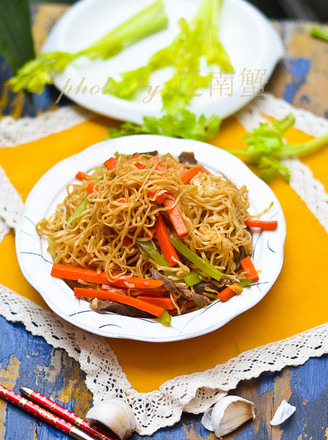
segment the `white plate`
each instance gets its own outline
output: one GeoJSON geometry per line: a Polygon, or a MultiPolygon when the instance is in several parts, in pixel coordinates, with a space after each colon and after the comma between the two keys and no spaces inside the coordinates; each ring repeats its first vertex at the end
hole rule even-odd
{"type": "Polygon", "coordinates": [[[16,251],[20,267],[26,279],[42,296],[52,310],[66,320],[81,328],[100,335],[117,338],[124,338],[155,342],[175,341],[194,337],[208,333],[222,326],[235,317],[258,303],[270,289],[281,270],[283,259],[283,249],[286,231],[283,213],[277,199],[269,187],[249,170],[239,159],[220,149],[198,141],[185,140],[152,135],[137,135],[109,140],[95,145],[74,156],[61,161],[47,172],[36,184],[27,198],[24,213],[16,234],[16,251]],[[90,309],[88,302],[75,298],[72,291],[64,281],[51,277],[50,273],[52,265],[51,258],[47,251],[47,241],[40,238],[35,229],[36,223],[44,217],[49,217],[55,210],[57,203],[62,202],[66,194],[66,186],[74,181],[73,177],[79,170],[84,171],[103,162],[117,151],[129,154],[139,151],[148,151],[158,149],[160,155],[169,152],[177,157],[183,151],[194,151],[196,159],[212,172],[221,171],[239,187],[245,184],[249,188],[250,212],[257,213],[262,212],[273,201],[275,206],[263,218],[277,220],[279,225],[277,231],[265,231],[261,233],[254,233],[254,263],[257,269],[261,270],[259,282],[243,291],[241,295],[234,297],[226,303],[216,302],[207,307],[179,317],[173,317],[171,327],[165,327],[155,320],[126,317],[111,313],[101,314],[90,309]]]}
{"type": "MultiPolygon", "coordinates": [[[[98,93],[93,95],[89,93],[91,87],[104,85],[108,77],[119,79],[121,73],[145,65],[154,52],[168,45],[179,32],[178,19],[183,17],[190,21],[199,7],[200,0],[164,0],[166,13],[169,19],[169,27],[136,43],[111,59],[104,61],[97,60],[91,62],[87,59],[80,59],[68,66],[65,72],[54,76],[54,83],[61,91],[69,78],[72,92],[66,95],[80,105],[103,115],[141,124],[143,115],[159,116],[162,104],[159,94],[148,103],[143,103],[146,93],[142,92],[132,101],[126,101],[107,94],[98,93]],[[74,92],[84,76],[84,83],[88,88],[86,94],[74,92]]],[[[233,75],[233,95],[230,97],[223,94],[230,93],[230,88],[219,97],[219,90],[213,90],[211,98],[209,89],[202,91],[203,95],[199,97],[194,97],[189,109],[198,115],[205,114],[209,116],[214,113],[223,118],[232,114],[247,104],[261,89],[261,85],[248,86],[246,91],[241,86],[242,77],[240,75],[244,68],[248,69],[254,74],[257,69],[266,70],[266,80],[268,80],[278,60],[282,58],[284,51],[280,38],[265,16],[244,0],[225,0],[222,10],[220,32],[222,42],[228,53],[235,71],[233,75]],[[251,96],[243,96],[247,92],[251,96]]],[[[82,0],[72,7],[68,11],[56,24],[50,34],[43,48],[44,53],[58,50],[74,52],[86,47],[133,14],[152,2],[154,0],[122,0],[118,2],[113,0],[82,0]]],[[[152,86],[161,85],[172,76],[173,68],[165,68],[153,75],[150,82],[152,86]]],[[[200,73],[207,74],[211,70],[203,66],[200,73]]],[[[219,72],[218,68],[212,68],[213,72],[219,72]]],[[[91,93],[95,93],[97,89],[93,89],[91,93]]]]}

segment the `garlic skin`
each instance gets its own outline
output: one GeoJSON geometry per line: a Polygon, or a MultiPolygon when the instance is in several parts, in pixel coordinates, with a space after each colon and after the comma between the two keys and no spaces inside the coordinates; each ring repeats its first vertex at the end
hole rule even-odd
{"type": "Polygon", "coordinates": [[[224,397],[214,405],[215,406],[204,413],[201,423],[210,431],[214,431],[215,435],[219,438],[235,430],[250,419],[255,419],[255,407],[254,403],[242,398],[238,396],[233,396],[229,395],[224,397]]]}
{"type": "Polygon", "coordinates": [[[281,424],[294,414],[296,407],[292,405],[291,405],[284,399],[279,406],[276,411],[273,418],[270,423],[273,426],[277,426],[281,424]]]}
{"type": "Polygon", "coordinates": [[[136,430],[136,422],[134,414],[131,407],[125,402],[123,400],[112,398],[103,401],[91,408],[86,415],[86,419],[91,423],[100,422],[108,428],[122,440],[123,440],[130,436],[136,430]]]}

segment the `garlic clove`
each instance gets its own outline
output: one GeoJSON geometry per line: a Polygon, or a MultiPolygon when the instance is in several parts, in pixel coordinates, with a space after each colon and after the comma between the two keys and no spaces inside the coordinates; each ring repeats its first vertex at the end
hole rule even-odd
{"type": "Polygon", "coordinates": [[[108,428],[122,440],[123,440],[130,436],[136,430],[136,422],[134,414],[131,407],[123,400],[112,398],[103,401],[91,408],[86,415],[86,419],[91,423],[100,422],[108,428]]]}
{"type": "Polygon", "coordinates": [[[279,406],[276,411],[273,418],[270,423],[273,426],[277,426],[281,424],[289,418],[295,412],[296,408],[295,406],[291,405],[284,399],[279,406]]]}
{"type": "Polygon", "coordinates": [[[208,430],[213,432],[214,430],[212,423],[212,417],[213,407],[211,407],[207,409],[203,415],[201,420],[201,424],[208,430]]]}
{"type": "Polygon", "coordinates": [[[216,436],[220,438],[225,435],[235,430],[250,419],[255,419],[255,407],[254,403],[242,398],[238,396],[233,396],[229,395],[224,397],[214,405],[211,416],[212,427],[216,436]]]}

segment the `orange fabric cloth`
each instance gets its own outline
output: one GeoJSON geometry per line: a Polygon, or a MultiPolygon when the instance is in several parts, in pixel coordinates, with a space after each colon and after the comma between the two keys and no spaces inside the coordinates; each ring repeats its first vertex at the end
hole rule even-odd
{"type": "MultiPolygon", "coordinates": [[[[191,340],[160,344],[154,344],[135,341],[111,339],[109,342],[130,382],[140,392],[150,391],[157,388],[165,381],[178,375],[187,374],[211,368],[246,350],[271,342],[277,341],[326,322],[328,303],[325,279],[322,274],[325,269],[326,254],[328,247],[328,236],[324,229],[292,188],[278,177],[271,185],[282,206],[287,224],[287,236],[283,269],[276,283],[263,300],[252,309],[236,318],[219,330],[191,340]]],[[[24,200],[38,179],[51,167],[60,160],[78,152],[91,145],[102,140],[107,134],[108,120],[99,117],[70,129],[21,146],[0,149],[0,164],[24,200]]],[[[14,237],[13,232],[0,243],[0,283],[29,298],[36,303],[46,307],[40,295],[26,282],[21,273],[17,261],[14,246],[14,237]]],[[[223,125],[219,135],[211,142],[218,147],[236,149],[244,147],[240,136],[246,132],[234,118],[229,118],[223,125]]],[[[325,165],[328,161],[328,147],[303,160],[327,189],[328,181],[325,165]]],[[[310,138],[303,133],[291,128],[286,137],[289,141],[304,142],[310,138]]]]}

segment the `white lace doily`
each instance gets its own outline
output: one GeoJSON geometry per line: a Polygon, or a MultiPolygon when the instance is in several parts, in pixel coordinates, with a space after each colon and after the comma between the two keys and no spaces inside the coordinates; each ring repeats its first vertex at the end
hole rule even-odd
{"type": "MultiPolygon", "coordinates": [[[[11,291],[4,286],[0,286],[0,313],[10,322],[22,322],[28,331],[35,335],[42,336],[53,347],[63,349],[73,358],[80,363],[81,368],[86,374],[86,385],[93,394],[95,404],[109,396],[120,397],[127,400],[134,410],[138,424],[138,434],[149,435],[162,427],[171,426],[179,420],[184,410],[196,414],[204,411],[230,390],[235,388],[240,381],[257,377],[264,371],[278,371],[287,366],[299,366],[312,357],[318,357],[328,352],[328,323],[287,339],[248,351],[210,370],[176,378],[166,382],[155,391],[147,393],[139,393],[133,389],[117,360],[115,355],[103,338],[86,332],[71,325],[53,313],[45,310],[27,299],[11,291]]],[[[239,120],[248,130],[259,123],[261,113],[280,118],[292,111],[296,117],[296,127],[309,134],[318,136],[328,131],[328,122],[305,111],[296,109],[283,101],[269,95],[258,98],[244,110],[236,114],[239,120]]],[[[321,183],[314,179],[311,170],[297,159],[290,159],[286,164],[292,171],[291,185],[328,232],[327,196],[321,183]]],[[[15,228],[22,211],[22,203],[20,197],[0,168],[0,241],[10,228],[15,228]]],[[[77,111],[70,108],[62,108],[60,118],[54,112],[46,114],[47,128],[42,127],[42,136],[68,128],[64,115],[77,111]]],[[[3,129],[12,147],[22,142],[22,136],[27,143],[27,137],[22,132],[17,136],[16,124],[21,122],[1,120],[0,125],[0,137],[3,129]]],[[[28,140],[41,138],[38,125],[40,118],[33,119],[25,118],[24,126],[28,127],[28,140]]]]}

